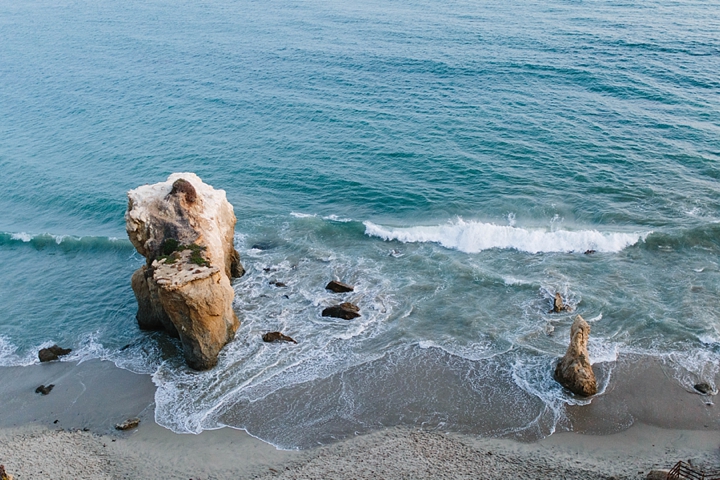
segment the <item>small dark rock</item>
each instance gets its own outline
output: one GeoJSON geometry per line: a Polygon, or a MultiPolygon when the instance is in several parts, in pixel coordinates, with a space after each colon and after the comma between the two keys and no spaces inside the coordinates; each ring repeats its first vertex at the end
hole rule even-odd
{"type": "Polygon", "coordinates": [[[253,244],[250,249],[265,250],[269,250],[275,248],[276,245],[270,242],[260,242],[253,244]]]}
{"type": "Polygon", "coordinates": [[[286,283],[280,282],[274,280],[269,282],[270,284],[280,288],[286,287],[288,285],[284,284],[286,283]]]}
{"type": "Polygon", "coordinates": [[[50,346],[52,347],[41,349],[38,354],[40,362],[45,362],[50,361],[57,360],[59,356],[68,355],[73,349],[66,349],[62,348],[57,345],[50,346]]]}
{"type": "Polygon", "coordinates": [[[51,384],[46,386],[42,385],[36,388],[35,393],[39,393],[43,395],[45,395],[49,394],[52,389],[54,388],[54,384],[51,384]]]}
{"type": "Polygon", "coordinates": [[[188,181],[182,178],[177,180],[173,183],[172,189],[169,195],[174,195],[178,193],[185,193],[185,200],[189,203],[194,203],[197,198],[197,194],[195,189],[192,184],[188,181]]]}
{"type": "Polygon", "coordinates": [[[596,253],[596,250],[590,249],[584,252],[585,255],[588,255],[596,253]]]}
{"type": "Polygon", "coordinates": [[[121,423],[115,425],[116,430],[127,430],[135,428],[139,425],[141,419],[137,418],[133,418],[125,421],[121,423]]]}
{"type": "Polygon", "coordinates": [[[53,353],[48,349],[41,349],[38,354],[38,355],[40,362],[46,362],[53,361],[58,359],[58,355],[57,355],[53,353]]]}
{"type": "Polygon", "coordinates": [[[57,424],[59,420],[57,419],[55,420],[54,420],[53,424],[57,424]]]}
{"type": "Polygon", "coordinates": [[[129,344],[127,344],[121,348],[120,351],[124,351],[128,349],[131,345],[129,344]]]}
{"type": "Polygon", "coordinates": [[[269,332],[262,335],[262,338],[264,342],[286,341],[298,344],[294,339],[279,332],[269,332]]]}
{"type": "Polygon", "coordinates": [[[707,383],[703,382],[695,385],[694,384],[694,389],[698,392],[703,395],[706,395],[712,392],[712,387],[707,383]]]}
{"type": "Polygon", "coordinates": [[[263,271],[266,272],[270,272],[271,270],[271,268],[267,267],[268,268],[263,268],[263,271]]]}
{"type": "Polygon", "coordinates": [[[336,293],[343,293],[350,292],[354,291],[354,287],[344,283],[337,281],[333,280],[328,283],[325,288],[336,293]]]}
{"type": "Polygon", "coordinates": [[[88,432],[89,430],[89,428],[85,427],[81,430],[84,432],[88,432]]]}
{"type": "Polygon", "coordinates": [[[348,302],[337,305],[325,308],[322,312],[322,316],[327,316],[331,317],[340,318],[347,320],[353,319],[360,316],[358,306],[348,302]]]}
{"type": "Polygon", "coordinates": [[[290,297],[286,294],[282,296],[286,299],[289,299],[290,297]]]}

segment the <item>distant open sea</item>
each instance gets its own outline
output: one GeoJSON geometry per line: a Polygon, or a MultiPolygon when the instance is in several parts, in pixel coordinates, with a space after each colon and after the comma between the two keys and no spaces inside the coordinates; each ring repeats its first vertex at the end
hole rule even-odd
{"type": "Polygon", "coordinates": [[[530,1],[374,1],[0,0],[0,365],[36,364],[38,348],[56,343],[75,349],[68,360],[110,359],[123,368],[151,374],[157,386],[155,420],[176,432],[197,432],[229,425],[283,448],[302,448],[385,425],[411,425],[455,431],[540,438],[566,427],[565,406],[584,402],[563,391],[552,379],[553,364],[566,350],[571,322],[578,313],[591,323],[590,355],[598,367],[601,392],[613,383],[613,365],[620,354],[659,357],[684,389],[707,380],[715,390],[720,360],[720,9],[719,1],[530,1]],[[235,308],[243,324],[213,371],[197,373],[185,368],[177,343],[163,335],[138,331],[130,276],[142,263],[123,230],[127,190],[185,171],[195,172],[207,183],[226,191],[238,217],[236,244],[248,273],[235,282],[235,308]],[[320,317],[321,309],[341,299],[358,303],[362,316],[350,322],[320,317]],[[339,296],[323,290],[333,277],[356,286],[355,293],[339,296]],[[279,329],[300,344],[263,344],[260,334],[279,329]],[[575,311],[550,315],[554,292],[560,292],[575,311]]]}

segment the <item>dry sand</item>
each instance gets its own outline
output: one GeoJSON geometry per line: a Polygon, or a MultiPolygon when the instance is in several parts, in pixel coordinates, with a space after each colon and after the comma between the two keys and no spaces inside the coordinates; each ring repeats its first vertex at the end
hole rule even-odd
{"type": "Polygon", "coordinates": [[[559,434],[542,441],[528,444],[505,439],[486,439],[400,428],[391,428],[305,452],[281,452],[257,440],[249,442],[242,432],[226,429],[195,436],[175,435],[151,423],[128,435],[98,435],[90,432],[53,430],[42,427],[26,427],[0,430],[0,459],[17,480],[46,478],[59,479],[227,479],[234,478],[323,479],[510,479],[564,478],[569,479],[642,479],[651,469],[669,467],[672,462],[681,459],[705,466],[717,464],[720,441],[716,432],[680,431],[637,425],[622,433],[598,437],[569,433],[559,434]]]}
{"type": "Polygon", "coordinates": [[[706,405],[700,396],[682,392],[659,399],[628,401],[626,388],[645,379],[654,384],[665,381],[664,388],[671,384],[658,367],[646,366],[647,373],[639,377],[628,374],[589,409],[568,412],[583,432],[602,431],[602,416],[633,419],[634,423],[629,429],[606,435],[558,433],[537,442],[530,443],[400,427],[389,428],[303,452],[281,451],[240,431],[227,428],[195,435],[177,435],[153,423],[153,386],[149,376],[131,374],[107,362],[91,361],[79,365],[67,362],[27,367],[0,368],[0,398],[4,399],[0,415],[0,461],[16,479],[211,479],[264,478],[299,479],[421,479],[450,478],[454,479],[565,478],[571,479],[644,478],[650,469],[666,468],[681,459],[705,467],[720,465],[720,431],[716,406],[706,405]],[[138,429],[127,432],[114,431],[113,424],[137,415],[142,421],[138,429]],[[47,397],[33,393],[36,385],[54,383],[56,387],[47,397]],[[666,420],[673,429],[656,426],[666,420]],[[690,429],[678,428],[686,423],[690,429]]]}

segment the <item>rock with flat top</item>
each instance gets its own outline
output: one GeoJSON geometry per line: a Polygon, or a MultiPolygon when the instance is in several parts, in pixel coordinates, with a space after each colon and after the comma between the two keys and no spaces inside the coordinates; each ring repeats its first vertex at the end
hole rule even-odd
{"type": "Polygon", "coordinates": [[[234,230],[236,219],[232,205],[228,202],[224,191],[214,189],[192,173],[174,173],[164,182],[142,186],[128,192],[128,207],[125,217],[128,236],[138,252],[145,257],[146,263],[132,275],[131,284],[138,303],[137,321],[141,329],[166,330],[169,334],[180,338],[187,364],[193,369],[202,370],[216,366],[218,353],[233,337],[240,323],[232,307],[234,292],[231,286],[231,279],[244,273],[238,254],[233,245],[234,230]]]}
{"type": "Polygon", "coordinates": [[[73,349],[67,349],[60,347],[57,345],[53,345],[52,347],[46,348],[41,349],[38,353],[38,355],[40,362],[45,362],[57,360],[62,356],[69,354],[73,349]]]}
{"type": "Polygon", "coordinates": [[[336,293],[343,293],[350,292],[354,291],[354,287],[339,281],[332,280],[326,285],[326,289],[336,293]]]}
{"type": "Polygon", "coordinates": [[[115,425],[115,429],[123,431],[135,428],[139,426],[140,420],[139,418],[132,418],[120,423],[115,425]]]}
{"type": "Polygon", "coordinates": [[[569,346],[565,355],[558,363],[555,370],[554,375],[555,380],[574,393],[581,396],[591,396],[597,393],[597,385],[595,376],[590,361],[587,346],[590,330],[589,325],[579,314],[571,326],[571,337],[569,346]]]}
{"type": "Polygon", "coordinates": [[[326,316],[330,317],[341,318],[347,320],[356,318],[360,316],[358,306],[348,302],[345,302],[338,305],[333,306],[325,308],[322,312],[322,316],[326,316]]]}

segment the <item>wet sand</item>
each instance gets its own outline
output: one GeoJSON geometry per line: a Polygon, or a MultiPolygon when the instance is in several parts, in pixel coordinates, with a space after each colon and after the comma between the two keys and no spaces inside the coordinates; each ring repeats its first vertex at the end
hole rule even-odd
{"type": "Polygon", "coordinates": [[[390,427],[304,451],[282,451],[239,430],[225,428],[196,435],[178,435],[154,423],[154,387],[149,375],[137,375],[98,360],[81,363],[58,362],[27,367],[0,367],[0,398],[4,399],[0,415],[0,461],[17,480],[40,478],[66,479],[134,478],[165,479],[278,478],[292,479],[319,478],[584,478],[644,478],[650,469],[667,468],[680,459],[708,468],[720,466],[720,414],[710,398],[686,391],[670,376],[670,370],[655,358],[627,357],[617,362],[607,391],[589,405],[567,408],[573,432],[559,432],[537,442],[424,430],[406,426],[390,427]],[[139,428],[121,433],[113,425],[133,416],[142,419],[139,428]],[[55,384],[49,396],[34,393],[37,385],[55,384]]]}

